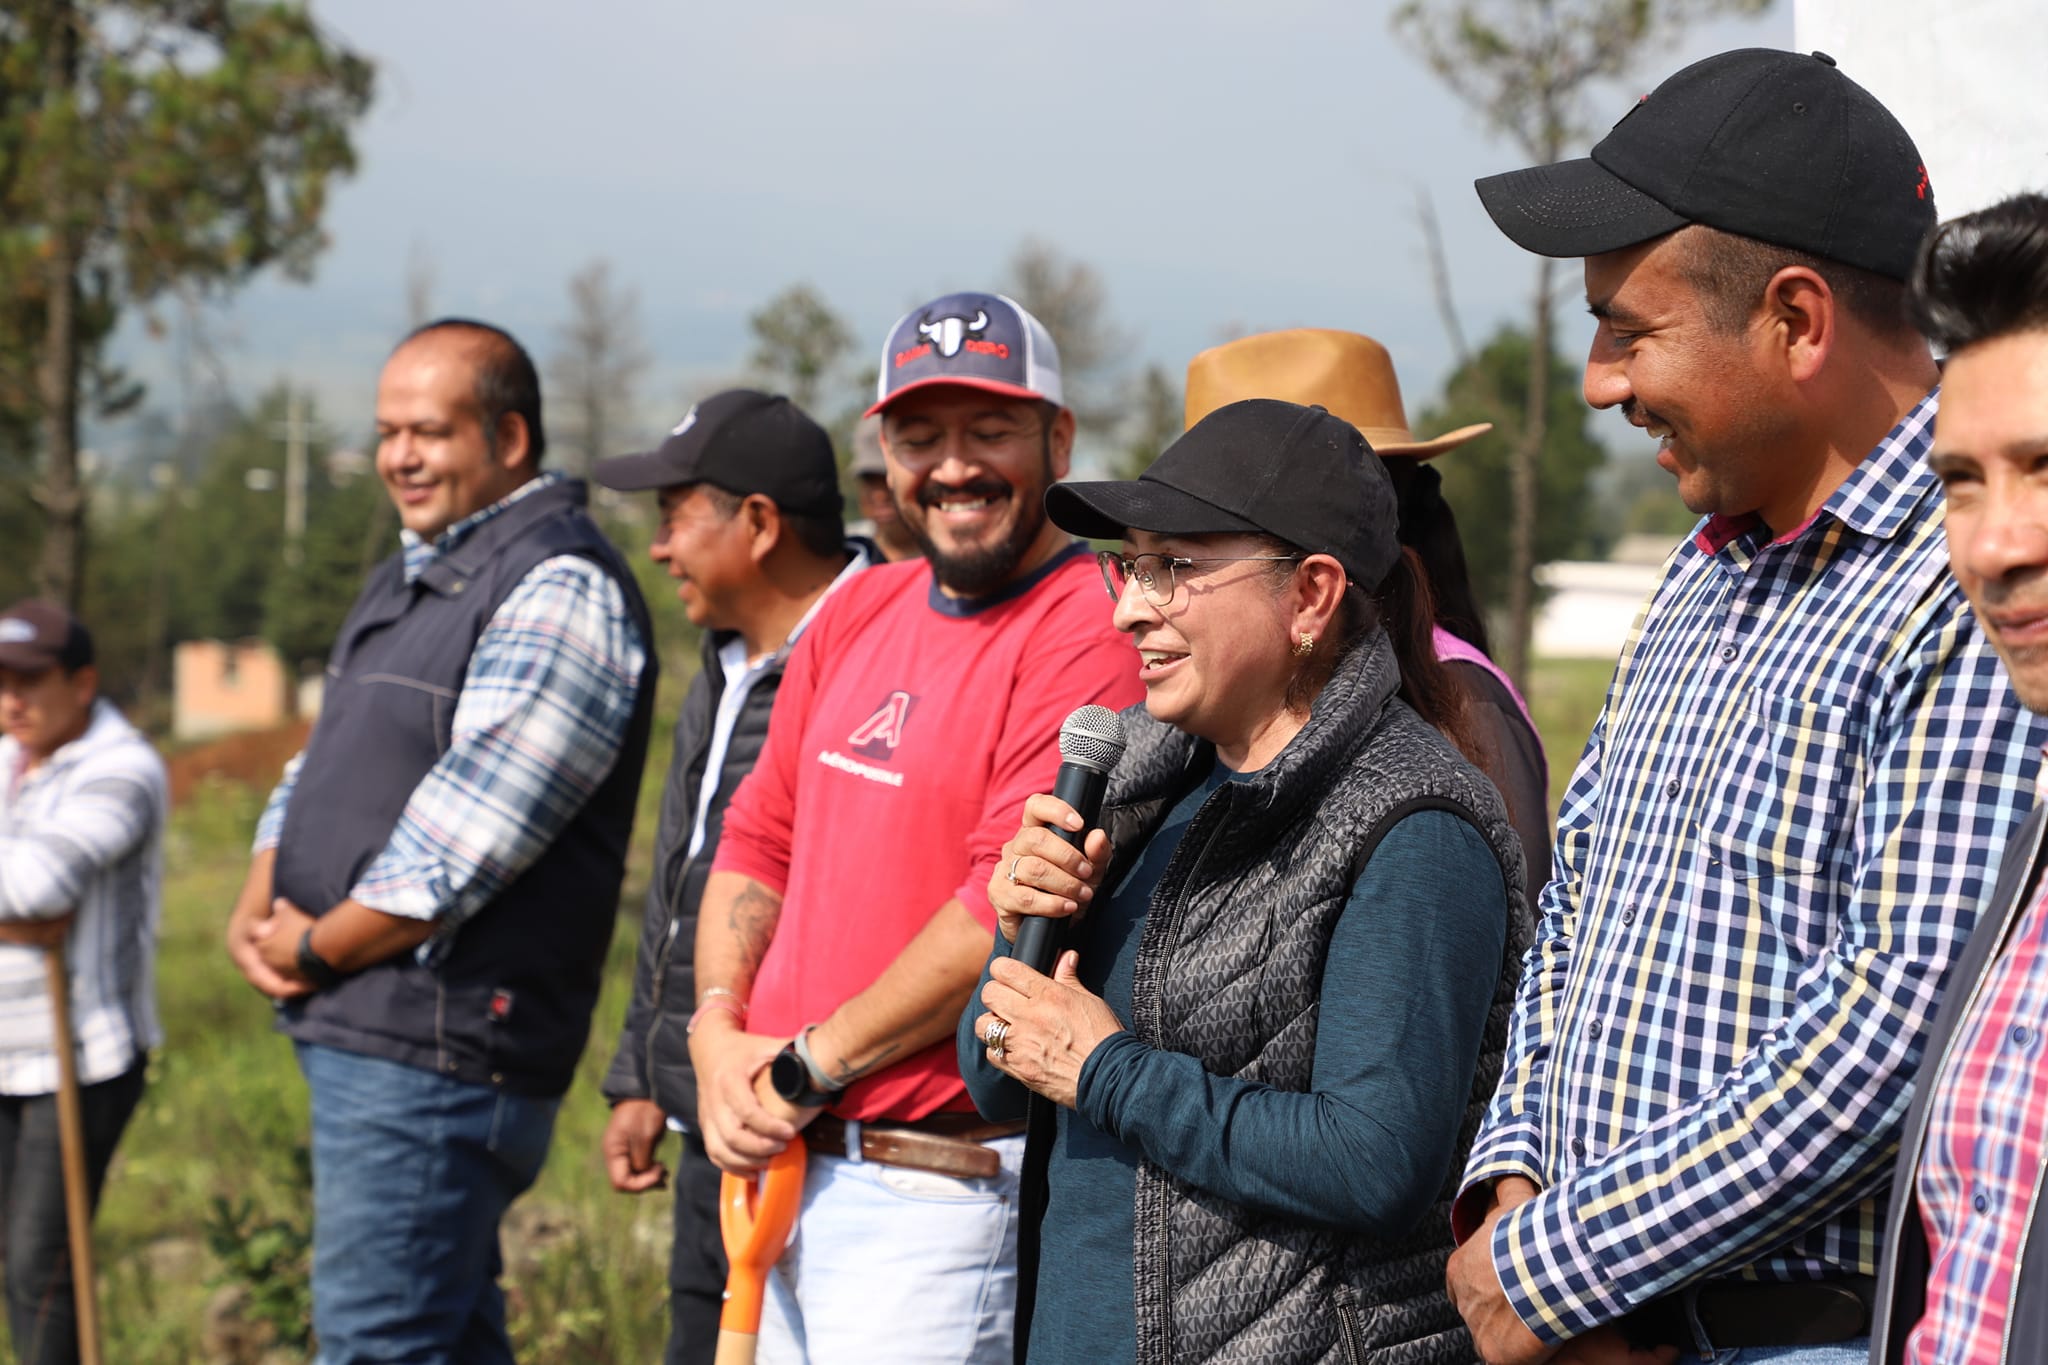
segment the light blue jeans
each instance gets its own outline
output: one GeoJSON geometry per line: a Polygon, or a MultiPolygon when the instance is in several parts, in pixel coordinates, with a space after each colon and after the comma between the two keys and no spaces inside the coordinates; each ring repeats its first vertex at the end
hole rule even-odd
{"type": "MultiPolygon", "coordinates": [[[[1867,1365],[1870,1352],[1869,1338],[1865,1337],[1852,1341],[1819,1345],[1734,1348],[1716,1353],[1713,1365],[1867,1365]]],[[[1688,1357],[1681,1357],[1682,1365],[1689,1365],[1688,1357]]]]}
{"type": "Polygon", "coordinates": [[[499,1222],[512,1201],[534,1181],[546,1157],[558,1102],[514,1095],[378,1058],[302,1042],[296,1050],[310,1090],[314,1194],[313,1313],[320,1365],[365,1365],[369,1362],[460,1362],[464,1365],[511,1365],[500,1274],[499,1222]]]}
{"type": "Polygon", "coordinates": [[[1010,1365],[1016,1293],[1017,1199],[1024,1138],[1020,1135],[987,1143],[1003,1159],[1000,1174],[986,1179],[963,1179],[813,1152],[809,1158],[802,1208],[792,1242],[769,1279],[758,1344],[759,1365],[862,1365],[867,1361],[896,1365],[1010,1365]]]}

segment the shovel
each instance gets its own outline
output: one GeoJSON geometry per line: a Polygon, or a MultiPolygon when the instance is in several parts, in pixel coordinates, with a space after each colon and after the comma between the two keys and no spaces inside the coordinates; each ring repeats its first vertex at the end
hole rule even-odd
{"type": "Polygon", "coordinates": [[[59,1070],[58,1113],[62,1170],[73,1277],[80,1365],[101,1365],[95,1271],[90,1222],[91,1216],[78,1079],[73,1048],[68,974],[62,942],[44,948],[53,1023],[53,1044],[59,1070]]]}
{"type": "Polygon", "coordinates": [[[721,1316],[714,1365],[754,1365],[768,1276],[786,1248],[800,1209],[807,1151],[800,1136],[779,1152],[757,1176],[723,1175],[720,1186],[720,1226],[730,1268],[721,1316]]]}

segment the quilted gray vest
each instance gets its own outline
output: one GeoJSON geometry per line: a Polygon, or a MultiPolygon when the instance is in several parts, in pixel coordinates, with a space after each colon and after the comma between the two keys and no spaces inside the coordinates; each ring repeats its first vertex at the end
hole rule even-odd
{"type": "MultiPolygon", "coordinates": [[[[1136,1337],[1139,1365],[1257,1361],[1265,1365],[1468,1362],[1476,1358],[1469,1336],[1444,1292],[1450,1208],[1470,1145],[1500,1073],[1521,957],[1532,937],[1521,851],[1495,787],[1402,701],[1392,649],[1382,634],[1350,654],[1317,700],[1309,723],[1268,768],[1216,791],[1190,823],[1153,896],[1134,968],[1132,1028],[1146,1043],[1199,1057],[1209,1071],[1295,1091],[1309,1089],[1323,964],[1333,926],[1375,845],[1400,818],[1419,809],[1446,809],[1469,821],[1487,840],[1506,883],[1506,947],[1461,1130],[1438,1202],[1407,1237],[1386,1243],[1256,1212],[1192,1187],[1147,1161],[1139,1164],[1135,1210],[1136,1337]]],[[[1140,849],[1194,773],[1212,761],[1209,747],[1138,709],[1124,713],[1129,747],[1110,781],[1104,824],[1120,850],[1140,849]]]]}

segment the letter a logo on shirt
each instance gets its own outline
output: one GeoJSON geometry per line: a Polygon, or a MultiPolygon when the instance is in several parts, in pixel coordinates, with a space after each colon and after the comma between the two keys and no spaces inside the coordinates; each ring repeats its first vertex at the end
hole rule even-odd
{"type": "Polygon", "coordinates": [[[853,750],[870,758],[890,759],[902,738],[908,716],[917,699],[909,693],[898,690],[890,693],[877,710],[851,732],[847,743],[853,750]]]}

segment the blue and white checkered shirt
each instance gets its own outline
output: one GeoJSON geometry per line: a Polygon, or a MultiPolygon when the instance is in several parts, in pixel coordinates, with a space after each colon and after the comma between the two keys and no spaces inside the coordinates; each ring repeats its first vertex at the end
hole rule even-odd
{"type": "MultiPolygon", "coordinates": [[[[596,564],[579,556],[545,559],[523,577],[489,620],[472,653],[454,715],[450,747],[415,788],[384,850],[369,863],[350,898],[387,914],[437,922],[435,935],[419,951],[424,962],[442,953],[455,932],[540,856],[611,772],[631,718],[646,648],[618,585],[596,564]]],[[[430,543],[403,532],[404,572],[408,584],[492,517],[561,477],[550,472],[450,528],[430,543]]],[[[260,819],[254,846],[257,852],[275,847],[302,756],[293,758],[260,819]]]]}
{"type": "Polygon", "coordinates": [[[1466,1187],[1517,1173],[1544,1191],[1497,1222],[1491,1250],[1510,1304],[1538,1337],[1555,1344],[1700,1278],[1742,1272],[1771,1280],[1874,1273],[1881,1245],[1881,1200],[1924,1036],[1948,965],[1967,937],[2008,833],[2030,803],[2047,725],[2022,710],[1949,572],[1938,489],[1924,462],[1937,401],[1930,393],[1875,449],[1807,524],[1772,542],[1755,519],[1710,518],[1677,549],[1628,642],[1561,811],[1552,880],[1540,896],[1538,937],[1526,960],[1503,1079],[1466,1167],[1466,1187]]]}

